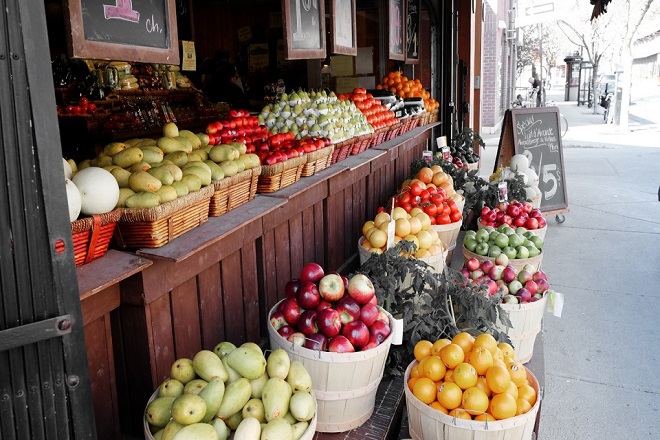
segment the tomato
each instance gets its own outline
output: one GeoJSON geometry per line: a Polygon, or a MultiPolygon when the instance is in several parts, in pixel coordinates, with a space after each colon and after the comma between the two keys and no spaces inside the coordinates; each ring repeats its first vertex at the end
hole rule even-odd
{"type": "Polygon", "coordinates": [[[422,201],[426,202],[430,200],[431,195],[428,190],[424,189],[419,195],[422,201]]]}
{"type": "Polygon", "coordinates": [[[436,217],[430,217],[430,221],[431,225],[435,225],[437,224],[436,217]]]}
{"type": "Polygon", "coordinates": [[[439,206],[445,201],[445,197],[443,197],[440,193],[436,193],[431,196],[431,202],[439,206]]]}
{"type": "Polygon", "coordinates": [[[406,192],[404,193],[398,197],[399,202],[402,203],[410,203],[411,199],[411,197],[410,193],[406,192]]]}
{"type": "MultiPolygon", "coordinates": [[[[443,202],[442,209],[442,214],[445,215],[449,216],[451,213],[451,209],[447,204],[446,202],[443,202]]],[[[440,214],[440,211],[439,212],[440,214]]]]}
{"type": "Polygon", "coordinates": [[[407,204],[401,204],[400,206],[409,214],[413,207],[410,203],[405,203],[407,204]]]}
{"type": "Polygon", "coordinates": [[[79,105],[82,106],[87,106],[89,103],[89,101],[87,97],[82,97],[79,102],[79,105]]]}
{"type": "Polygon", "coordinates": [[[385,211],[384,207],[380,207],[377,209],[377,213],[380,213],[385,212],[385,211]]]}
{"type": "Polygon", "coordinates": [[[424,207],[423,209],[426,214],[427,214],[432,218],[436,216],[438,212],[438,207],[434,204],[429,204],[425,206],[424,207]]]}
{"type": "Polygon", "coordinates": [[[455,211],[450,214],[450,219],[452,223],[460,221],[462,218],[462,213],[459,211],[455,211]]]}
{"type": "Polygon", "coordinates": [[[73,114],[74,112],[74,107],[73,105],[70,105],[66,106],[65,112],[68,114],[73,114]]]}
{"type": "Polygon", "coordinates": [[[97,108],[95,103],[89,103],[88,106],[88,110],[89,112],[93,112],[96,111],[96,107],[97,108]]]}
{"type": "Polygon", "coordinates": [[[436,223],[440,225],[444,225],[452,223],[451,222],[450,216],[447,214],[444,214],[436,216],[436,223]]]}
{"type": "Polygon", "coordinates": [[[410,185],[410,192],[414,197],[420,196],[423,190],[423,189],[420,183],[416,182],[415,182],[410,185]]]}

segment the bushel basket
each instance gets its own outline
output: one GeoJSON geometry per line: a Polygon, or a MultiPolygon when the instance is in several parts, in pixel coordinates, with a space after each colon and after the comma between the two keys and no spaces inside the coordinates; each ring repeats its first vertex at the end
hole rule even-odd
{"type": "MultiPolygon", "coordinates": [[[[107,251],[117,223],[121,215],[119,208],[114,210],[103,214],[96,214],[89,217],[85,217],[71,222],[72,238],[75,264],[79,267],[103,256],[107,251]]],[[[60,252],[64,251],[64,245],[60,242],[61,244],[56,245],[56,250],[60,252]]]]}

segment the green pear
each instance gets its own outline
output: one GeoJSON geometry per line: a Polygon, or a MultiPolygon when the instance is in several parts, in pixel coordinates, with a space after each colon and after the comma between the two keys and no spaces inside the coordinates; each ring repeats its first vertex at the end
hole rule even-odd
{"type": "Polygon", "coordinates": [[[311,377],[302,363],[298,361],[292,361],[289,369],[289,373],[286,380],[290,385],[294,393],[295,392],[300,391],[304,391],[311,392],[312,388],[312,381],[311,377]]]}
{"type": "Polygon", "coordinates": [[[290,412],[297,421],[308,421],[312,419],[315,413],[316,407],[314,399],[310,393],[306,391],[299,391],[292,394],[289,404],[290,412]]]}
{"type": "Polygon", "coordinates": [[[149,424],[156,427],[161,428],[165,427],[171,418],[171,408],[177,397],[158,397],[147,405],[145,412],[146,419],[149,424]]]}
{"type": "Polygon", "coordinates": [[[259,440],[261,435],[261,425],[259,421],[252,417],[243,418],[243,419],[238,426],[234,434],[234,440],[259,440]]]}
{"type": "Polygon", "coordinates": [[[280,378],[270,378],[263,389],[262,398],[266,414],[265,416],[267,421],[284,417],[289,410],[289,404],[292,392],[290,384],[280,378]]]}
{"type": "Polygon", "coordinates": [[[288,412],[287,412],[283,418],[286,421],[291,425],[293,425],[298,422],[297,421],[290,411],[288,412]]]}
{"type": "Polygon", "coordinates": [[[266,368],[267,362],[260,349],[257,351],[249,347],[241,346],[226,356],[227,364],[241,375],[249,380],[253,380],[261,377],[264,373],[266,368]]]}
{"type": "Polygon", "coordinates": [[[174,436],[173,440],[219,440],[218,434],[214,427],[209,424],[205,423],[196,423],[186,426],[182,429],[174,436]]]}
{"type": "Polygon", "coordinates": [[[240,413],[242,409],[249,400],[252,392],[249,380],[244,377],[226,385],[225,392],[220,407],[216,413],[216,417],[226,419],[234,414],[238,412],[240,413]]]}
{"type": "Polygon", "coordinates": [[[204,417],[206,413],[206,403],[202,398],[194,394],[183,394],[183,395],[175,399],[171,408],[171,413],[173,420],[182,425],[190,425],[200,422],[204,417]]]}
{"type": "Polygon", "coordinates": [[[177,397],[184,393],[184,385],[178,380],[169,378],[171,379],[166,380],[159,386],[158,397],[177,397]]]}
{"type": "Polygon", "coordinates": [[[242,416],[241,411],[238,411],[238,412],[232,415],[225,420],[226,425],[232,430],[235,431],[238,427],[240,423],[242,420],[242,416]]]}
{"type": "Polygon", "coordinates": [[[184,387],[184,394],[193,394],[198,395],[208,384],[208,382],[202,379],[194,379],[188,383],[184,387]]]}
{"type": "Polygon", "coordinates": [[[288,374],[291,362],[289,356],[287,352],[281,348],[278,348],[271,353],[268,358],[267,363],[267,372],[269,377],[278,377],[285,380],[288,374]]]}
{"type": "Polygon", "coordinates": [[[293,440],[293,432],[292,427],[289,423],[282,419],[274,419],[269,421],[262,431],[261,440],[293,440]]]}
{"type": "Polygon", "coordinates": [[[212,420],[220,406],[225,392],[225,384],[219,377],[209,382],[207,386],[198,394],[206,403],[206,412],[202,421],[206,423],[212,420]]]}
{"type": "Polygon", "coordinates": [[[225,358],[222,358],[222,362],[229,376],[227,382],[233,382],[239,379],[243,377],[235,370],[228,365],[227,361],[227,357],[223,357],[225,358]]]}
{"type": "Polygon", "coordinates": [[[153,440],[162,440],[163,438],[164,429],[162,429],[153,434],[153,440]]]}
{"type": "Polygon", "coordinates": [[[265,414],[265,409],[262,400],[257,398],[251,398],[242,409],[242,415],[243,419],[251,417],[256,419],[262,423],[266,423],[265,414]]]}
{"type": "Polygon", "coordinates": [[[186,426],[181,424],[171,419],[170,421],[163,430],[163,432],[161,440],[172,440],[177,433],[186,426]]]}
{"type": "Polygon", "coordinates": [[[224,341],[219,343],[214,347],[213,351],[218,357],[223,358],[228,354],[235,349],[236,349],[236,347],[233,343],[226,341],[224,341]]]}
{"type": "Polygon", "coordinates": [[[293,427],[292,428],[293,440],[299,440],[304,434],[307,430],[309,426],[309,422],[298,422],[291,426],[293,427]]]}
{"type": "Polygon", "coordinates": [[[254,350],[254,351],[263,355],[263,352],[260,346],[257,344],[253,342],[246,342],[242,344],[241,347],[246,348],[248,348],[254,350]]]}
{"type": "Polygon", "coordinates": [[[223,420],[218,418],[214,418],[209,424],[214,427],[219,437],[219,440],[228,440],[231,433],[230,427],[229,429],[226,424],[223,420]]]}
{"type": "Polygon", "coordinates": [[[269,379],[269,375],[265,372],[262,376],[257,379],[249,381],[252,389],[251,397],[256,398],[261,398],[263,389],[269,379]]]}
{"type": "Polygon", "coordinates": [[[204,380],[209,381],[216,377],[220,378],[225,382],[228,378],[228,374],[220,358],[213,352],[209,350],[202,350],[196,354],[192,361],[195,372],[204,380]]]}

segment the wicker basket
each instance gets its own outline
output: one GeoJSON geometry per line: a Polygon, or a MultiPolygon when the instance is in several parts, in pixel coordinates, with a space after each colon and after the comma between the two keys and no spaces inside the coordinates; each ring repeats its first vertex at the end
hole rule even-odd
{"type": "Polygon", "coordinates": [[[330,164],[335,146],[331,145],[330,146],[316,150],[316,151],[306,154],[307,158],[307,161],[304,165],[302,170],[301,177],[309,177],[327,168],[330,164]]]}
{"type": "MultiPolygon", "coordinates": [[[[312,378],[313,392],[318,404],[318,421],[316,429],[319,432],[344,432],[357,428],[369,419],[374,411],[376,394],[383,375],[385,364],[393,337],[392,333],[379,345],[371,349],[352,353],[343,353],[323,352],[305,348],[287,341],[274,328],[269,322],[267,323],[271,349],[283,348],[291,359],[302,363],[312,378]]],[[[279,305],[276,304],[268,314],[269,318],[279,305]]],[[[388,313],[391,327],[393,319],[388,313]]]]}
{"type": "MultiPolygon", "coordinates": [[[[507,419],[493,421],[488,423],[457,418],[445,414],[425,404],[415,397],[407,385],[404,386],[409,425],[409,434],[412,439],[419,440],[453,439],[468,440],[530,440],[534,438],[534,429],[537,414],[541,405],[542,394],[537,380],[530,371],[526,368],[527,378],[530,384],[535,390],[537,394],[537,401],[527,413],[507,419]]],[[[404,378],[404,384],[409,380],[411,368],[418,364],[414,360],[407,368],[404,378]]]]}
{"type": "Polygon", "coordinates": [[[355,139],[351,138],[336,144],[331,159],[331,164],[333,164],[346,159],[350,155],[355,139]]]}
{"type": "Polygon", "coordinates": [[[374,137],[371,144],[368,148],[372,148],[384,142],[388,131],[388,127],[384,127],[375,131],[374,136],[374,137]]]}
{"type": "Polygon", "coordinates": [[[369,148],[372,142],[373,134],[369,134],[365,135],[357,136],[357,140],[353,144],[349,155],[356,155],[361,153],[365,151],[369,148]]]}
{"type": "Polygon", "coordinates": [[[209,216],[219,216],[240,206],[255,198],[258,180],[261,170],[261,166],[246,170],[231,177],[228,177],[217,181],[213,181],[215,191],[210,201],[209,216]]]}
{"type": "Polygon", "coordinates": [[[163,246],[183,234],[208,221],[210,200],[215,190],[213,184],[200,190],[153,208],[135,208],[131,209],[125,208],[121,210],[121,218],[114,233],[116,245],[120,248],[155,248],[163,246]]]}
{"type": "Polygon", "coordinates": [[[401,122],[397,122],[389,127],[388,131],[386,132],[385,139],[383,140],[388,141],[398,136],[401,126],[401,122]]]}
{"type": "Polygon", "coordinates": [[[277,191],[298,181],[301,177],[302,171],[307,159],[304,154],[302,157],[294,158],[272,165],[262,165],[261,169],[261,173],[258,179],[257,190],[258,193],[271,193],[277,191]]]}
{"type": "MultiPolygon", "coordinates": [[[[81,266],[103,256],[107,251],[116,225],[121,215],[121,210],[117,209],[107,213],[94,215],[76,220],[71,223],[72,237],[75,263],[77,267],[81,266]]],[[[63,242],[59,242],[56,246],[56,252],[64,252],[64,246],[63,242]]]]}

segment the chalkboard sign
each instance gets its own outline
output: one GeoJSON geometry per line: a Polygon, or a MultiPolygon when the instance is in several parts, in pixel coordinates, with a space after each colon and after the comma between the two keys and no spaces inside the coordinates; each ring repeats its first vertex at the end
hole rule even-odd
{"type": "Polygon", "coordinates": [[[282,4],[284,27],[284,37],[286,45],[286,52],[285,54],[287,59],[321,59],[326,57],[325,23],[324,0],[282,0],[282,4]]]}
{"type": "Polygon", "coordinates": [[[389,24],[388,28],[389,36],[389,59],[401,61],[405,61],[405,36],[404,17],[405,13],[404,4],[404,0],[388,0],[388,10],[389,24]]]}
{"type": "Polygon", "coordinates": [[[558,107],[545,107],[543,108],[527,108],[508,110],[505,115],[495,166],[495,170],[500,166],[508,166],[513,154],[523,154],[527,156],[531,167],[539,177],[539,188],[542,194],[540,207],[543,212],[564,210],[568,207],[567,194],[560,129],[560,117],[558,107]]]}
{"type": "Polygon", "coordinates": [[[419,63],[419,56],[420,44],[419,39],[420,35],[419,31],[420,25],[420,14],[421,0],[407,0],[406,41],[406,64],[414,64],[419,63]]]}
{"type": "Polygon", "coordinates": [[[179,55],[176,17],[175,0],[144,0],[140,1],[124,0],[65,0],[67,35],[71,57],[174,64],[179,64],[179,55]]]}
{"type": "Polygon", "coordinates": [[[356,0],[330,0],[331,7],[332,29],[331,52],[336,54],[357,56],[356,29],[356,0]]]}

